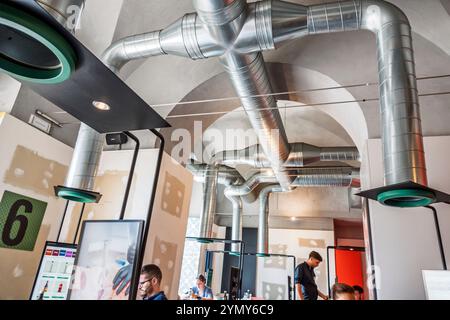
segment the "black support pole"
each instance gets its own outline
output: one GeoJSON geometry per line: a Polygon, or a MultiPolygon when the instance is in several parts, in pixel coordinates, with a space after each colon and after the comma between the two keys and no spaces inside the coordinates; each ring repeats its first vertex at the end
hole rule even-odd
{"type": "MultiPolygon", "coordinates": [[[[159,149],[158,158],[156,166],[152,190],[145,225],[144,232],[142,240],[142,244],[140,247],[140,252],[138,256],[138,260],[136,266],[136,268],[140,269],[143,263],[144,256],[147,242],[150,225],[156,194],[160,172],[162,161],[164,149],[165,141],[163,136],[155,129],[149,130],[160,140],[160,144],[159,149]]],[[[137,294],[137,290],[138,288],[137,283],[132,283],[130,290],[131,295],[130,299],[135,301],[137,294]]]]}
{"type": "Polygon", "coordinates": [[[372,291],[374,300],[378,300],[378,297],[376,285],[375,272],[373,268],[375,265],[375,263],[373,245],[373,241],[371,225],[371,219],[370,214],[369,201],[368,199],[364,199],[363,203],[365,207],[366,214],[367,228],[369,247],[369,252],[371,271],[371,275],[373,278],[373,289],[372,291]]]}
{"type": "Polygon", "coordinates": [[[74,236],[73,243],[74,245],[76,242],[76,241],[78,234],[79,230],[83,215],[85,207],[85,202],[84,204],[83,202],[82,207],[79,218],[76,231],[74,236]]]}
{"type": "Polygon", "coordinates": [[[62,219],[58,233],[56,240],[56,242],[59,242],[61,232],[64,224],[67,211],[69,202],[69,200],[66,200],[66,203],[62,219]]]}
{"type": "Polygon", "coordinates": [[[435,226],[438,239],[438,241],[443,268],[445,270],[447,270],[447,265],[445,255],[442,238],[440,229],[438,216],[436,208],[432,206],[426,206],[426,208],[431,209],[433,213],[435,226]]]}
{"type": "Polygon", "coordinates": [[[129,173],[127,184],[125,191],[124,197],[120,214],[119,219],[119,220],[123,220],[124,217],[127,204],[130,190],[133,178],[136,163],[139,151],[140,146],[140,142],[138,138],[131,133],[127,131],[122,132],[136,142],[132,161],[129,173]]]}

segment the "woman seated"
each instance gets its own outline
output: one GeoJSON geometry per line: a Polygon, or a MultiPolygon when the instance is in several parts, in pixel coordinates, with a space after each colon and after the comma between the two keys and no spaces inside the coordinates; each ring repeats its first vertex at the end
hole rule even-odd
{"type": "Polygon", "coordinates": [[[206,278],[202,275],[200,274],[197,278],[196,285],[192,289],[193,294],[199,299],[206,300],[212,300],[213,296],[212,289],[206,286],[206,278]]]}

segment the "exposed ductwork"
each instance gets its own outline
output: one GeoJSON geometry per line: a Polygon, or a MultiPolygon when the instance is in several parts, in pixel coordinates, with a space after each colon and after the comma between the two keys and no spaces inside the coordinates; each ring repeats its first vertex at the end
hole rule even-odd
{"type": "MultiPolygon", "coordinates": [[[[320,167],[316,168],[300,168],[286,171],[293,180],[292,187],[344,187],[359,186],[359,176],[355,176],[355,170],[350,167],[338,167],[334,168],[330,167],[320,167]]],[[[225,189],[225,194],[227,197],[236,196],[244,196],[255,191],[258,186],[262,184],[277,184],[277,179],[269,169],[265,171],[256,173],[241,185],[234,186],[230,186],[225,189]]]]}
{"type": "MultiPolygon", "coordinates": [[[[230,196],[228,198],[232,204],[232,219],[231,236],[231,240],[238,240],[242,241],[243,216],[243,211],[242,213],[243,205],[242,198],[239,196],[230,196]]],[[[241,247],[239,243],[231,243],[231,252],[236,254],[240,252],[240,247],[241,247]]]]}
{"type": "MultiPolygon", "coordinates": [[[[78,132],[77,141],[73,154],[67,177],[66,176],[65,186],[69,188],[92,191],[94,187],[94,179],[96,175],[104,143],[103,135],[99,134],[88,126],[82,123],[78,132]]],[[[68,199],[71,200],[78,201],[75,199],[68,199]]]]}
{"type": "Polygon", "coordinates": [[[258,224],[257,247],[257,256],[263,257],[269,255],[269,198],[271,193],[284,191],[278,185],[269,185],[262,189],[259,195],[259,211],[258,224]]]}
{"type": "MultiPolygon", "coordinates": [[[[203,204],[200,220],[200,238],[209,238],[211,235],[214,219],[217,199],[217,183],[227,187],[229,186],[242,184],[244,180],[240,174],[235,169],[222,165],[218,165],[196,164],[191,161],[187,163],[186,168],[192,172],[196,181],[204,183],[203,190],[203,204]]],[[[232,239],[235,240],[242,240],[242,200],[240,196],[231,196],[227,198],[231,201],[233,208],[233,216],[232,239]]],[[[232,251],[239,251],[239,245],[232,244],[232,251]]]]}
{"type": "MultiPolygon", "coordinates": [[[[81,123],[69,170],[63,187],[57,191],[57,195],[65,199],[78,202],[90,202],[96,200],[90,194],[86,194],[82,191],[93,191],[94,185],[94,179],[96,175],[103,147],[103,136],[98,133],[85,124],[81,123]]],[[[81,14],[85,4],[85,0],[38,0],[37,2],[62,25],[69,31],[74,32],[77,25],[78,25],[81,14]]]]}
{"type": "MultiPolygon", "coordinates": [[[[360,156],[357,147],[318,147],[304,143],[291,143],[289,156],[282,165],[284,167],[301,167],[320,161],[360,161],[360,156]]],[[[233,166],[245,164],[257,168],[266,168],[270,167],[270,162],[265,155],[260,145],[255,145],[239,150],[226,150],[215,154],[212,158],[211,163],[233,166]]]]}
{"type": "Polygon", "coordinates": [[[284,190],[288,190],[292,181],[283,165],[292,153],[273,96],[266,96],[272,92],[263,61],[261,51],[274,49],[291,40],[313,34],[348,31],[364,29],[374,32],[377,38],[384,165],[385,185],[411,181],[427,186],[427,179],[412,45],[411,28],[407,18],[396,6],[382,0],[354,0],[310,6],[306,6],[277,0],[266,0],[248,4],[243,0],[193,0],[197,12],[186,15],[164,30],[124,39],[112,46],[106,61],[113,66],[119,66],[128,59],[168,53],[196,59],[218,57],[227,71],[257,134],[266,159],[284,190]]]}
{"type": "Polygon", "coordinates": [[[372,0],[363,0],[329,4],[310,7],[308,11],[308,33],[312,34],[364,29],[372,31],[376,35],[377,43],[381,113],[385,184],[389,185],[408,181],[412,181],[427,186],[427,180],[417,85],[416,80],[414,56],[410,24],[404,13],[397,7],[384,1],[372,0]]]}

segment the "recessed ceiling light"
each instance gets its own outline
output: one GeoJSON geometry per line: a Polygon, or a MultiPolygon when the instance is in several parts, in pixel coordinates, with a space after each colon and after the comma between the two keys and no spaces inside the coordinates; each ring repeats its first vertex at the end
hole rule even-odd
{"type": "Polygon", "coordinates": [[[98,101],[94,101],[92,102],[93,106],[99,110],[103,111],[107,111],[111,109],[109,105],[103,102],[98,101]]]}
{"type": "Polygon", "coordinates": [[[290,219],[291,221],[295,221],[298,219],[295,217],[291,217],[290,219]]]}

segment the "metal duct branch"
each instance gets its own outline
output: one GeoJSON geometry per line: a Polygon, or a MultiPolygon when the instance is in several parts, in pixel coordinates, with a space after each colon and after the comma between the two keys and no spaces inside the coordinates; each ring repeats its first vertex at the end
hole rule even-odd
{"type": "Polygon", "coordinates": [[[259,213],[258,224],[257,247],[257,256],[267,256],[269,253],[269,199],[271,193],[279,192],[283,192],[279,185],[273,184],[275,185],[270,185],[263,188],[259,195],[259,213]]]}
{"type": "MultiPolygon", "coordinates": [[[[274,192],[269,186],[273,187],[278,192],[283,192],[272,171],[268,169],[255,173],[246,182],[236,170],[224,165],[217,165],[195,164],[191,162],[186,167],[194,174],[195,180],[204,182],[203,203],[203,207],[201,219],[201,232],[200,237],[210,237],[215,212],[217,197],[217,182],[226,186],[225,192],[225,196],[231,201],[233,209],[232,222],[232,240],[242,240],[242,199],[257,199],[259,196],[260,204],[259,226],[268,226],[268,209],[267,204],[269,191],[274,192]],[[249,197],[250,193],[254,196],[249,197]]],[[[360,188],[359,170],[351,167],[319,167],[317,168],[300,168],[287,170],[287,174],[294,179],[292,186],[297,187],[339,187],[360,188]]],[[[258,234],[258,248],[262,250],[267,247],[268,231],[261,228],[258,234]]],[[[239,244],[233,244],[231,252],[239,252],[239,244]]],[[[267,254],[267,251],[258,251],[258,253],[267,254]]]]}
{"type": "MultiPolygon", "coordinates": [[[[91,191],[94,189],[94,179],[96,175],[103,148],[104,140],[103,136],[85,124],[81,123],[71,162],[65,182],[64,186],[70,188],[91,191]]],[[[79,21],[82,10],[85,4],[85,0],[38,0],[39,4],[62,25],[71,32],[75,32],[75,28],[79,21]],[[76,20],[69,21],[72,16],[76,20]]],[[[82,198],[75,196],[71,196],[63,195],[64,198],[75,201],[82,201],[82,198]]]]}
{"type": "MultiPolygon", "coordinates": [[[[301,168],[289,170],[287,171],[290,177],[292,177],[294,182],[292,184],[293,187],[346,187],[359,186],[359,173],[356,169],[349,167],[319,167],[315,168],[301,168]]],[[[241,185],[234,186],[230,186],[225,189],[225,194],[227,197],[236,196],[245,196],[255,191],[260,184],[277,184],[277,179],[269,169],[265,171],[256,173],[241,185]]]]}
{"type": "MultiPolygon", "coordinates": [[[[245,181],[237,170],[224,165],[218,166],[213,166],[205,164],[196,164],[191,161],[187,163],[186,168],[191,171],[196,181],[204,183],[203,194],[203,206],[200,220],[201,222],[200,237],[205,238],[211,237],[217,200],[217,183],[227,187],[241,184],[245,181]]],[[[240,196],[231,196],[227,198],[231,201],[233,208],[233,217],[232,240],[242,240],[242,200],[240,196]]],[[[239,252],[239,244],[232,244],[232,252],[239,252]]]]}
{"type": "Polygon", "coordinates": [[[263,61],[261,51],[274,49],[287,42],[310,34],[337,32],[365,29],[374,32],[377,38],[383,147],[385,178],[385,184],[394,184],[410,180],[426,186],[427,181],[414,62],[410,24],[402,11],[395,6],[382,0],[354,0],[311,6],[307,6],[276,0],[266,0],[248,4],[243,0],[193,0],[197,13],[189,13],[163,30],[123,39],[114,44],[105,55],[105,62],[117,68],[130,59],[163,54],[172,54],[194,59],[218,57],[227,71],[254,128],[258,135],[263,152],[284,190],[288,189],[293,181],[286,173],[283,166],[291,152],[278,110],[266,110],[276,107],[275,99],[266,95],[272,92],[263,61]]]}
{"type": "MultiPolygon", "coordinates": [[[[357,147],[319,147],[304,143],[291,143],[289,156],[282,165],[284,167],[302,167],[320,161],[360,161],[360,156],[357,147]]],[[[229,166],[233,166],[245,164],[257,168],[266,168],[270,167],[270,162],[265,155],[260,145],[258,144],[239,150],[226,150],[215,154],[209,163],[216,164],[221,164],[229,166]]]]}
{"type": "Polygon", "coordinates": [[[374,0],[362,0],[328,4],[310,7],[308,11],[308,30],[309,34],[336,32],[363,29],[369,30],[376,34],[379,71],[379,85],[381,110],[385,184],[389,185],[407,181],[411,181],[427,186],[427,180],[420,112],[416,79],[414,56],[410,24],[404,13],[397,7],[384,1],[374,0]]]}

